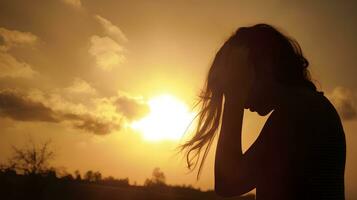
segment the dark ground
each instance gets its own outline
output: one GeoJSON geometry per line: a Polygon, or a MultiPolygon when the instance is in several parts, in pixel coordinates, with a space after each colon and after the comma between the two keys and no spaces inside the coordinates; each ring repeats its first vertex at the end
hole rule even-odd
{"type": "Polygon", "coordinates": [[[158,185],[146,186],[118,185],[109,185],[104,182],[90,182],[83,180],[77,180],[65,178],[58,178],[54,176],[24,175],[20,175],[12,173],[3,174],[0,175],[0,199],[3,200],[33,199],[56,200],[74,199],[77,200],[83,199],[88,200],[199,200],[197,199],[210,200],[228,199],[235,200],[253,200],[255,199],[254,195],[250,195],[241,197],[229,198],[220,198],[212,191],[201,191],[192,187],[182,186],[158,185]]]}

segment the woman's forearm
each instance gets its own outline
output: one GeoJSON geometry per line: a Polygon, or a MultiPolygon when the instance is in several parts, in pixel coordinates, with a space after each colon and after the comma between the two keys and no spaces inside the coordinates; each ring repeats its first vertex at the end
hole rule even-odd
{"type": "Polygon", "coordinates": [[[238,100],[225,99],[223,116],[222,123],[216,150],[215,165],[215,176],[229,176],[230,172],[237,170],[239,164],[238,164],[243,155],[242,150],[241,138],[242,134],[241,132],[242,130],[244,107],[242,102],[238,100]]]}
{"type": "Polygon", "coordinates": [[[243,121],[244,105],[239,101],[235,100],[225,99],[224,105],[224,109],[222,119],[222,123],[220,132],[219,137],[219,143],[217,149],[223,150],[225,155],[233,154],[236,159],[237,156],[242,154],[241,141],[241,134],[243,121]]]}
{"type": "Polygon", "coordinates": [[[254,165],[248,162],[247,161],[247,155],[243,155],[242,150],[242,129],[244,109],[244,104],[238,100],[228,99],[225,103],[221,129],[216,150],[215,165],[215,189],[216,193],[222,196],[228,197],[245,194],[257,186],[254,175],[254,165]]]}

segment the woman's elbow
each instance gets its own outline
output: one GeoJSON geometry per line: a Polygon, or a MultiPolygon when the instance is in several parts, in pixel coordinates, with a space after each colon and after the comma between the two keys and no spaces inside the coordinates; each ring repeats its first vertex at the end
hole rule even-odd
{"type": "Polygon", "coordinates": [[[230,197],[236,196],[237,195],[233,193],[232,190],[229,189],[224,187],[225,186],[219,186],[215,185],[215,192],[217,195],[225,198],[230,197]]]}
{"type": "Polygon", "coordinates": [[[253,184],[253,182],[237,180],[229,180],[225,179],[223,180],[216,177],[214,186],[215,192],[218,195],[222,197],[227,197],[240,196],[245,194],[255,188],[255,184],[253,184]]]}
{"type": "Polygon", "coordinates": [[[230,197],[237,196],[241,195],[238,189],[240,188],[235,187],[235,184],[226,183],[226,182],[215,181],[215,185],[214,186],[215,192],[218,196],[225,197],[230,197]]]}

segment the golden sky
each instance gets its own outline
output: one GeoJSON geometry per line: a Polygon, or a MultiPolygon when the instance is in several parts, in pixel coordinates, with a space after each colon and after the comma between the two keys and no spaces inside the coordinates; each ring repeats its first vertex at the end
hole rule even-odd
{"type": "MultiPolygon", "coordinates": [[[[179,142],[177,135],[176,122],[184,124],[191,113],[187,110],[192,106],[201,87],[212,59],[220,46],[238,27],[264,22],[272,24],[297,39],[310,62],[312,77],[317,80],[319,88],[333,101],[343,120],[347,142],[346,193],[348,197],[357,197],[357,191],[352,190],[357,179],[357,161],[354,157],[357,153],[357,137],[355,132],[357,128],[356,99],[357,86],[356,75],[357,30],[356,1],[286,1],[190,0],[154,1],[140,0],[100,0],[62,0],[34,1],[2,0],[0,4],[0,161],[4,162],[10,153],[11,145],[23,145],[30,137],[37,141],[52,139],[57,156],[53,164],[70,172],[76,170],[99,170],[105,175],[112,175],[120,178],[129,177],[131,183],[142,184],[155,167],[160,167],[167,177],[167,182],[171,184],[189,184],[206,189],[213,188],[213,163],[214,147],[211,151],[200,180],[195,182],[195,173],[187,174],[184,161],[172,151],[179,142]],[[159,134],[153,141],[150,131],[159,134]],[[175,110],[163,109],[172,104],[175,110]],[[173,114],[165,118],[166,110],[173,114]],[[163,129],[159,123],[168,125],[163,129]]],[[[257,136],[266,119],[249,112],[244,122],[244,148],[248,148],[257,136]]]]}

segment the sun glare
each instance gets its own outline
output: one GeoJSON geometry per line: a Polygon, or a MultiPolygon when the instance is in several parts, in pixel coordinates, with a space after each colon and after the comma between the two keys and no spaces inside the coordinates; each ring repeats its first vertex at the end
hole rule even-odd
{"type": "Polygon", "coordinates": [[[147,116],[143,118],[138,121],[133,122],[131,125],[132,128],[142,133],[144,138],[151,141],[168,140],[176,140],[180,139],[183,135],[187,127],[191,121],[194,117],[194,113],[190,112],[186,104],[171,95],[161,95],[155,97],[148,101],[150,112],[147,116]]]}

